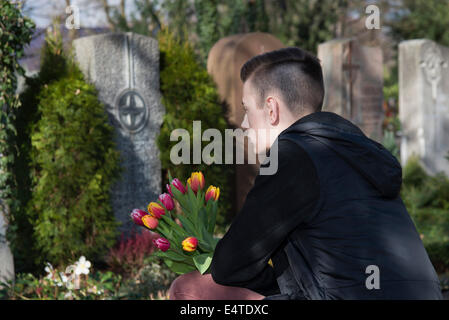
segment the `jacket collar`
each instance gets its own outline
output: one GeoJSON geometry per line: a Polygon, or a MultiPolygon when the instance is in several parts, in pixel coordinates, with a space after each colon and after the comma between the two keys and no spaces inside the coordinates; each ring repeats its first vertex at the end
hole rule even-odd
{"type": "Polygon", "coordinates": [[[282,130],[281,135],[288,132],[292,131],[296,131],[295,128],[302,125],[306,123],[316,123],[327,126],[333,127],[339,130],[344,131],[355,134],[365,135],[358,127],[348,120],[335,113],[326,111],[319,111],[304,116],[296,121],[283,131],[282,130]]]}

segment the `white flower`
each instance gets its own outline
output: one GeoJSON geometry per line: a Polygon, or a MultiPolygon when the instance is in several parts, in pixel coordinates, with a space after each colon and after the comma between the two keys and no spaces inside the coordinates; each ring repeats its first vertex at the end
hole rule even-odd
{"type": "Polygon", "coordinates": [[[65,272],[66,274],[70,274],[73,273],[76,267],[76,265],[75,264],[67,266],[65,272]]]}
{"type": "Polygon", "coordinates": [[[66,283],[68,281],[68,277],[63,273],[61,272],[59,273],[61,281],[64,283],[66,283]]]}
{"type": "Polygon", "coordinates": [[[53,268],[51,264],[48,262],[46,262],[46,266],[44,270],[48,273],[52,273],[53,272],[53,268]]]}
{"type": "Polygon", "coordinates": [[[83,256],[81,256],[79,260],[76,264],[75,270],[75,274],[79,275],[82,274],[86,274],[86,276],[89,272],[89,269],[91,265],[91,263],[83,256]]]}
{"type": "Polygon", "coordinates": [[[62,287],[63,285],[67,283],[68,279],[68,278],[64,273],[60,272],[59,272],[59,276],[60,280],[55,279],[54,281],[55,283],[58,287],[62,287]]]}
{"type": "Polygon", "coordinates": [[[47,273],[46,279],[52,279],[54,270],[52,266],[49,262],[46,262],[46,267],[44,269],[47,273]]]}

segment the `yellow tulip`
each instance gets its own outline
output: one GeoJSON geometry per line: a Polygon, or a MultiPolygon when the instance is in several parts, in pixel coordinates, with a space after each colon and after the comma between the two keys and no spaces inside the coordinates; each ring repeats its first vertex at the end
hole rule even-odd
{"type": "Polygon", "coordinates": [[[182,246],[184,251],[191,252],[195,251],[198,243],[198,240],[194,237],[188,237],[182,241],[182,246]]]}
{"type": "Polygon", "coordinates": [[[203,189],[205,184],[205,180],[203,175],[202,172],[194,172],[190,175],[192,176],[187,180],[188,185],[190,185],[190,186],[194,192],[196,194],[199,189],[203,189]]]}
{"type": "Polygon", "coordinates": [[[212,186],[209,186],[206,192],[205,197],[206,202],[210,200],[209,199],[213,198],[216,202],[218,200],[220,192],[220,189],[217,187],[210,185],[212,186]]]}
{"type": "Polygon", "coordinates": [[[148,206],[148,212],[154,217],[158,219],[163,215],[165,215],[165,210],[159,203],[155,202],[150,202],[150,204],[148,206]]]}

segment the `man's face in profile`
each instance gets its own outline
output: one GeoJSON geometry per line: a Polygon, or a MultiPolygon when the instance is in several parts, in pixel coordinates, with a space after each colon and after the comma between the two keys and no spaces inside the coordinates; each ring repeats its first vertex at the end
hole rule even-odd
{"type": "Polygon", "coordinates": [[[258,154],[266,151],[270,146],[267,141],[265,132],[268,133],[269,126],[267,126],[265,105],[260,105],[260,100],[250,80],[248,80],[243,85],[242,102],[242,106],[245,112],[244,118],[241,127],[244,129],[251,129],[248,133],[248,138],[255,153],[258,154]]]}

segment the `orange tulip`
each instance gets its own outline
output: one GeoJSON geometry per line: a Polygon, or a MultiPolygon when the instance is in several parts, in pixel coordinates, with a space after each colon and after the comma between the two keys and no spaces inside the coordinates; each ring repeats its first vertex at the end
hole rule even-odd
{"type": "Polygon", "coordinates": [[[206,192],[205,197],[206,202],[210,200],[212,198],[216,201],[218,200],[220,192],[220,189],[217,187],[210,185],[212,186],[209,186],[206,192]]]}
{"type": "Polygon", "coordinates": [[[142,217],[142,221],[144,225],[148,228],[152,230],[157,228],[158,224],[158,219],[150,215],[146,215],[142,217]]]}
{"type": "Polygon", "coordinates": [[[165,215],[165,209],[158,203],[154,202],[150,202],[150,203],[148,206],[148,212],[154,217],[158,219],[161,218],[162,215],[165,215]]]}
{"type": "Polygon", "coordinates": [[[203,189],[205,184],[205,180],[203,175],[202,172],[194,172],[190,175],[192,176],[187,180],[188,185],[190,185],[190,186],[194,192],[196,194],[199,189],[203,189]]]}
{"type": "Polygon", "coordinates": [[[191,252],[195,251],[198,243],[198,240],[194,237],[188,237],[182,241],[182,246],[184,251],[191,252]]]}

